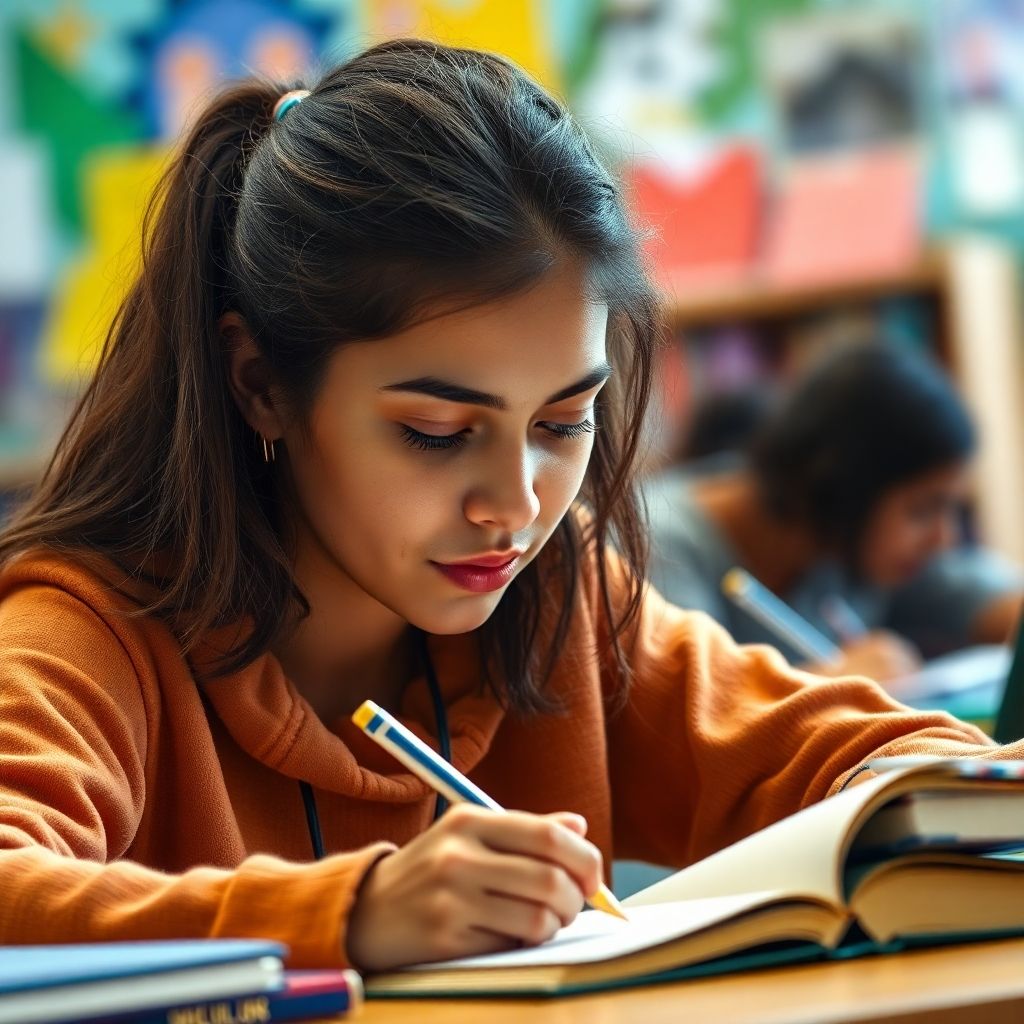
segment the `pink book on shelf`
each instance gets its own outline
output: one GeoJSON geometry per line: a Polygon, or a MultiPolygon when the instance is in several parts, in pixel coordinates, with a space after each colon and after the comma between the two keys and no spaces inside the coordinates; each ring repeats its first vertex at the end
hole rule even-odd
{"type": "Polygon", "coordinates": [[[683,288],[732,284],[746,276],[755,253],[760,213],[759,158],[750,146],[730,146],[695,172],[674,171],[662,164],[638,162],[625,171],[627,191],[631,196],[634,215],[641,227],[652,231],[645,248],[657,283],[668,293],[679,293],[683,288]]]}
{"type": "Polygon", "coordinates": [[[762,277],[773,285],[798,286],[852,282],[904,270],[919,257],[921,242],[920,192],[921,168],[919,153],[911,147],[891,147],[858,152],[801,158],[792,165],[783,181],[767,231],[762,277]]]}

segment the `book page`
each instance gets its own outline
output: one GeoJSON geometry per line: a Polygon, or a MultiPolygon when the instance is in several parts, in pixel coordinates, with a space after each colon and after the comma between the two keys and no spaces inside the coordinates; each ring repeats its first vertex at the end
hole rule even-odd
{"type": "Polygon", "coordinates": [[[778,893],[747,893],[740,895],[692,900],[681,903],[635,908],[627,922],[596,910],[584,911],[568,926],[558,931],[553,938],[539,946],[414,966],[409,971],[432,971],[470,968],[564,966],[607,960],[641,950],[710,928],[774,901],[778,893]]]}
{"type": "Polygon", "coordinates": [[[937,853],[916,855],[885,864],[868,874],[855,891],[851,901],[865,930],[878,941],[887,942],[894,938],[948,933],[986,935],[1024,932],[1024,863],[1011,856],[990,856],[984,857],[937,853]]]}
{"type": "Polygon", "coordinates": [[[848,836],[883,792],[892,788],[908,771],[884,774],[808,807],[664,879],[624,900],[624,907],[633,908],[670,901],[764,891],[779,891],[795,897],[806,896],[838,905],[842,903],[842,863],[848,836]]]}

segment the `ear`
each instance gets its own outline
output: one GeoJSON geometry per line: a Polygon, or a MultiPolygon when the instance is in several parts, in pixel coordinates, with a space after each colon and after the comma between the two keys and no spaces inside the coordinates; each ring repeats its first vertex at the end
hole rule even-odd
{"type": "Polygon", "coordinates": [[[218,328],[223,342],[228,384],[235,402],[246,422],[269,442],[280,438],[284,432],[284,421],[280,401],[275,397],[274,378],[270,365],[260,351],[244,319],[237,312],[226,312],[218,321],[218,328]]]}

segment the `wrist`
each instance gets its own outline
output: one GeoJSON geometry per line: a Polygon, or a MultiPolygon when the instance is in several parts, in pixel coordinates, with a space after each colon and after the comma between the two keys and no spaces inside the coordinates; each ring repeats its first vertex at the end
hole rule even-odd
{"type": "Polygon", "coordinates": [[[373,915],[372,904],[372,892],[378,879],[378,869],[399,847],[392,845],[390,849],[383,850],[380,855],[370,863],[355,887],[349,908],[346,922],[341,935],[341,954],[344,962],[361,971],[366,970],[368,966],[363,961],[361,939],[373,915]]]}

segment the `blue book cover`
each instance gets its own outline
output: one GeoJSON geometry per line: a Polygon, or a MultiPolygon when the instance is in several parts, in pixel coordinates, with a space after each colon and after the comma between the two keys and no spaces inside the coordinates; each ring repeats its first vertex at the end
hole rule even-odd
{"type": "Polygon", "coordinates": [[[180,1003],[186,991],[195,1000],[226,998],[274,991],[282,986],[285,945],[261,940],[208,939],[0,947],[0,1024],[57,1024],[156,1009],[180,1003]]]}

